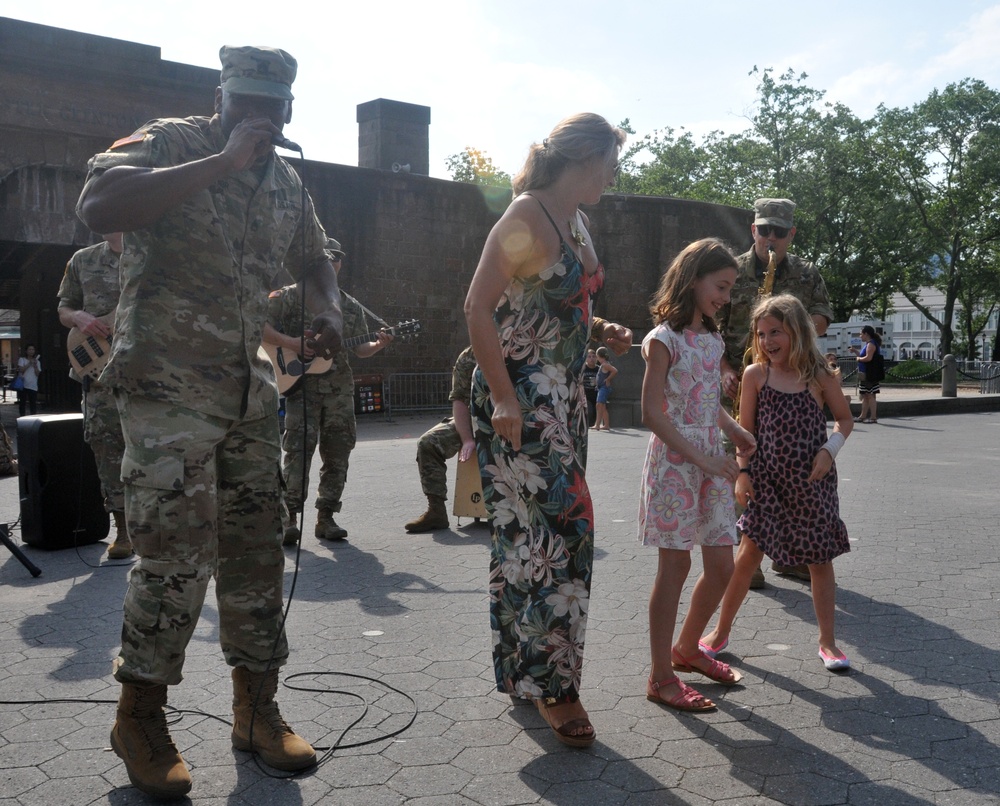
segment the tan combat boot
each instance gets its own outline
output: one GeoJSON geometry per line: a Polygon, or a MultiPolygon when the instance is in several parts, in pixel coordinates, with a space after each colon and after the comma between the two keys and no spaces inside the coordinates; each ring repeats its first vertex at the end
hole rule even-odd
{"type": "Polygon", "coordinates": [[[274,700],[278,682],[278,670],[274,669],[261,673],[252,672],[244,667],[234,667],[232,673],[234,696],[233,706],[234,720],[232,735],[233,746],[239,750],[256,752],[265,763],[279,770],[296,771],[306,769],[316,764],[316,753],[312,746],[298,735],[285,723],[274,700]]]}
{"type": "Polygon", "coordinates": [[[299,511],[290,509],[287,513],[287,521],[283,526],[283,535],[282,546],[294,546],[298,543],[301,536],[301,532],[298,525],[299,511]]]}
{"type": "Polygon", "coordinates": [[[316,523],[315,532],[316,537],[325,540],[342,540],[346,538],[348,534],[347,530],[339,526],[333,518],[333,511],[329,509],[319,509],[316,523]]]}
{"type": "Polygon", "coordinates": [[[163,708],[167,698],[167,685],[136,683],[123,683],[117,711],[117,717],[110,736],[112,749],[124,761],[129,778],[134,786],[145,793],[158,798],[179,798],[190,792],[192,781],[184,762],[169,734],[163,708]]]}
{"type": "Polygon", "coordinates": [[[403,525],[408,533],[422,533],[442,529],[447,529],[450,525],[446,507],[446,499],[439,496],[428,495],[428,510],[418,518],[403,525]]]}
{"type": "Polygon", "coordinates": [[[130,538],[128,534],[125,517],[125,513],[121,511],[113,511],[112,514],[116,531],[115,540],[108,550],[107,555],[109,559],[124,559],[130,557],[133,553],[133,549],[130,538]]]}

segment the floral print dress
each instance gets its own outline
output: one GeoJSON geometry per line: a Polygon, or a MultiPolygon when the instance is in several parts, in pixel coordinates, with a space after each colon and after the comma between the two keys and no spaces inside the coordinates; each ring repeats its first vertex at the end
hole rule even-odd
{"type": "MultiPolygon", "coordinates": [[[[649,440],[640,490],[639,539],[643,544],[661,548],[690,550],[695,546],[725,546],[737,543],[734,494],[731,486],[723,477],[707,475],[653,434],[649,440]]],[[[718,333],[677,332],[661,323],[643,339],[642,356],[648,360],[650,341],[659,340],[667,347],[670,357],[664,392],[664,410],[679,433],[708,456],[722,456],[725,452],[718,421],[720,406],[720,365],[724,344],[718,333]]]]}
{"type": "Polygon", "coordinates": [[[514,279],[503,294],[494,315],[506,367],[520,403],[523,419],[521,450],[495,435],[491,421],[493,406],[485,378],[478,366],[474,374],[471,409],[485,501],[492,529],[489,593],[494,665],[498,691],[524,697],[552,697],[571,702],[578,699],[593,560],[594,527],[592,502],[585,478],[587,423],[587,406],[581,377],[592,318],[591,296],[603,285],[603,266],[589,276],[578,258],[561,237],[561,260],[536,276],[514,279]]]}

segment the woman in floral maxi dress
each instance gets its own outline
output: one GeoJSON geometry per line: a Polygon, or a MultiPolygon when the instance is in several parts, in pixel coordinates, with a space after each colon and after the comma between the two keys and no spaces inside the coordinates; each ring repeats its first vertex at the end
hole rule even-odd
{"type": "Polygon", "coordinates": [[[561,742],[578,747],[593,744],[595,732],[578,697],[593,558],[593,509],[585,478],[587,411],[581,376],[588,340],[593,333],[620,354],[632,344],[630,330],[605,322],[593,328],[592,295],[601,288],[605,274],[591,243],[587,219],[577,206],[596,203],[605,188],[613,184],[624,133],[596,114],[580,114],[562,121],[541,144],[535,144],[514,184],[515,199],[489,235],[465,304],[471,342],[479,363],[473,379],[472,413],[485,500],[493,532],[490,572],[490,603],[495,671],[498,689],[516,699],[532,699],[561,742]]]}

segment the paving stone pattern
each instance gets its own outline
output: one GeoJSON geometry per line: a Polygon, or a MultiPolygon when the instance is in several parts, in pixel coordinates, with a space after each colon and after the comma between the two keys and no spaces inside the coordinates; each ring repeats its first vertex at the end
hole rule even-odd
{"type": "MultiPolygon", "coordinates": [[[[647,433],[636,429],[593,434],[589,475],[599,522],[582,697],[598,732],[597,744],[582,752],[559,745],[532,706],[514,707],[493,688],[485,589],[489,540],[486,526],[468,521],[432,535],[406,535],[401,524],[423,511],[415,460],[416,438],[434,421],[430,416],[386,422],[364,418],[339,521],[351,533],[346,543],[322,544],[311,535],[316,511],[308,511],[297,577],[289,549],[286,589],[295,588],[287,626],[293,655],[281,675],[298,689],[278,693],[285,716],[308,740],[333,750],[315,771],[288,781],[267,776],[247,754],[232,749],[224,720],[230,718],[231,684],[217,645],[217,614],[211,592],[187,659],[184,682],[170,691],[170,705],[182,710],[171,730],[194,775],[190,801],[201,806],[312,804],[444,806],[722,804],[865,805],[1000,804],[1000,661],[997,626],[1000,571],[997,548],[1000,412],[888,418],[877,425],[858,425],[839,459],[842,507],[854,550],[838,562],[838,641],[855,665],[846,676],[828,673],[817,658],[816,631],[808,584],[768,574],[768,589],[749,593],[724,659],[744,672],[743,684],[733,689],[691,680],[720,707],[709,715],[680,714],[645,701],[648,668],[647,601],[656,563],[655,551],[639,546],[635,537],[638,486],[647,433]]],[[[0,705],[0,806],[146,804],[107,745],[117,688],[111,673],[129,564],[108,565],[101,543],[57,552],[24,549],[44,573],[36,580],[0,546],[0,699],[25,703],[0,705]]],[[[0,479],[0,522],[18,519],[18,480],[0,479]]]]}

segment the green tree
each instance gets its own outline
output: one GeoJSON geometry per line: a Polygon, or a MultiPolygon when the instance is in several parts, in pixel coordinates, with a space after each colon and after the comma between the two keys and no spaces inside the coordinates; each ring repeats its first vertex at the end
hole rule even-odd
{"type": "Polygon", "coordinates": [[[961,305],[974,318],[973,308],[987,307],[997,300],[997,263],[995,257],[1000,235],[1000,94],[979,80],[967,79],[932,92],[926,100],[906,110],[880,107],[872,123],[869,145],[881,180],[881,197],[891,205],[896,220],[886,220],[894,229],[895,240],[885,242],[902,271],[901,292],[940,329],[942,353],[952,352],[956,306],[961,296],[977,305],[961,305]],[[945,299],[943,311],[931,311],[919,300],[919,287],[931,285],[942,291],[945,299]]]}
{"type": "Polygon", "coordinates": [[[468,146],[462,152],[447,157],[445,161],[453,180],[472,184],[494,186],[511,187],[511,175],[497,168],[490,157],[484,151],[468,146]]]}

